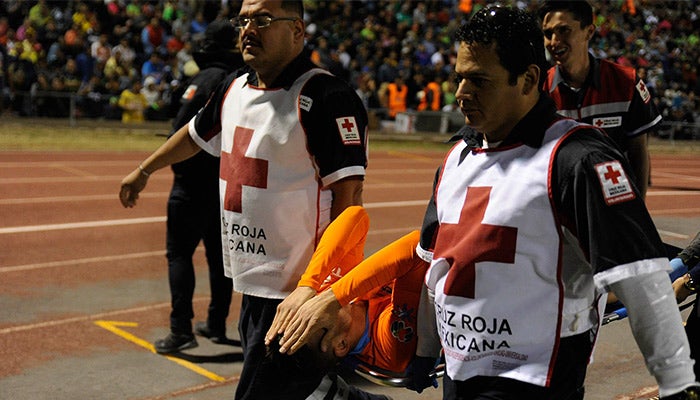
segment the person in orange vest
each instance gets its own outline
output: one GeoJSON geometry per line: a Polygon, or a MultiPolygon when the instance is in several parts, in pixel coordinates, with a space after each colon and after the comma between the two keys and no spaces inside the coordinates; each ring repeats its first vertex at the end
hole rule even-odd
{"type": "Polygon", "coordinates": [[[466,16],[470,15],[472,11],[473,7],[472,0],[460,0],[458,6],[460,11],[466,16]]]}
{"type": "Polygon", "coordinates": [[[402,76],[397,75],[393,83],[390,83],[387,88],[388,94],[388,100],[389,118],[394,119],[399,112],[405,112],[407,108],[407,100],[408,88],[405,84],[402,76]]]}
{"type": "Polygon", "coordinates": [[[429,81],[423,90],[424,94],[422,97],[418,106],[418,111],[441,111],[442,95],[441,84],[437,82],[437,78],[430,79],[432,74],[428,74],[427,79],[428,77],[429,81]]]}

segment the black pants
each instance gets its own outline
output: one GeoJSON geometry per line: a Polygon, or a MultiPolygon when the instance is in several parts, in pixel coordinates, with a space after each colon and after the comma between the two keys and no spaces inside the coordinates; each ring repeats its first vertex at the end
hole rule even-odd
{"type": "Polygon", "coordinates": [[[690,347],[690,355],[695,361],[694,370],[696,381],[700,378],[700,319],[698,305],[698,300],[696,299],[692,310],[687,319],[685,328],[690,347]]]}
{"type": "Polygon", "coordinates": [[[478,376],[469,379],[465,381],[455,381],[445,375],[443,379],[443,399],[450,400],[582,400],[584,395],[584,385],[586,370],[592,347],[589,332],[561,339],[550,387],[543,387],[507,378],[478,376]]]}
{"type": "Polygon", "coordinates": [[[195,286],[195,274],[192,256],[201,239],[204,243],[209,271],[211,298],[208,310],[207,321],[211,329],[225,332],[227,319],[232,296],[232,280],[224,275],[222,256],[218,189],[204,188],[177,176],[173,184],[168,202],[167,221],[167,256],[172,309],[170,317],[172,333],[185,334],[192,334],[192,319],[194,315],[192,302],[195,286]]]}
{"type": "Polygon", "coordinates": [[[247,295],[243,295],[242,299],[239,322],[239,331],[244,360],[242,369],[236,392],[235,399],[242,399],[251,386],[257,367],[261,363],[265,356],[266,348],[264,341],[264,337],[271,325],[277,310],[277,306],[281,303],[282,299],[269,299],[247,295]]]}

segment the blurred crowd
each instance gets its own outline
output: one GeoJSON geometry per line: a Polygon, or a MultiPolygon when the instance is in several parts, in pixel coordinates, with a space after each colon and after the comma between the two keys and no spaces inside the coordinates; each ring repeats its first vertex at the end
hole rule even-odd
{"type": "MultiPolygon", "coordinates": [[[[0,4],[0,110],[22,116],[65,117],[72,111],[75,117],[122,119],[124,115],[142,114],[146,120],[164,120],[171,117],[170,96],[176,87],[198,71],[192,57],[193,47],[202,36],[207,24],[218,18],[229,19],[237,14],[238,1],[170,0],[4,0],[0,4]],[[75,99],[75,108],[71,109],[70,96],[75,99]]],[[[456,54],[452,39],[455,31],[464,19],[491,1],[467,0],[392,0],[305,1],[307,19],[307,41],[313,61],[349,82],[358,92],[368,108],[379,118],[390,118],[389,95],[396,85],[407,86],[406,102],[408,110],[455,111],[453,68],[456,54]]],[[[700,64],[700,1],[592,0],[596,11],[597,34],[591,43],[594,55],[637,68],[653,95],[659,109],[667,121],[683,121],[690,125],[700,117],[700,86],[697,69],[700,64]]],[[[506,1],[522,8],[537,8],[537,2],[506,1]]]]}

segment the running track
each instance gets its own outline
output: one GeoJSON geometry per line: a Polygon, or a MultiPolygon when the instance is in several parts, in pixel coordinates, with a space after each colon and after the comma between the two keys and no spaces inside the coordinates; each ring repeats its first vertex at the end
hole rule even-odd
{"type": "MultiPolygon", "coordinates": [[[[240,348],[214,344],[200,338],[200,346],[179,358],[167,358],[151,353],[150,343],[168,332],[169,297],[164,249],[165,231],[165,205],[172,177],[169,169],[155,172],[135,209],[123,209],[116,198],[120,180],[148,154],[111,152],[0,152],[0,349],[0,399],[200,399],[231,398],[240,368],[240,348]]],[[[363,198],[371,218],[367,254],[420,225],[423,211],[430,193],[434,172],[443,155],[439,152],[372,152],[363,198]]],[[[666,242],[684,247],[700,227],[700,156],[668,156],[652,156],[652,186],[646,200],[662,237],[666,242]]],[[[594,363],[589,370],[586,399],[631,399],[648,397],[653,391],[653,382],[643,365],[624,320],[604,327],[594,363]]],[[[195,298],[196,321],[206,316],[208,286],[202,250],[196,256],[198,282],[195,298]]],[[[368,390],[390,394],[396,399],[439,399],[437,389],[418,396],[403,390],[364,385],[368,390]]],[[[239,297],[235,296],[229,319],[229,336],[235,337],[239,297]]]]}

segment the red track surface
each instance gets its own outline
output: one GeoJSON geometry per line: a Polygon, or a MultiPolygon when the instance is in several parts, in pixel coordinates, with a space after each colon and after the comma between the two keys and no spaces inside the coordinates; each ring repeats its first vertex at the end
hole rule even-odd
{"type": "MultiPolygon", "coordinates": [[[[27,399],[84,399],[229,398],[241,367],[238,347],[214,345],[200,338],[200,347],[187,352],[193,364],[183,366],[149,352],[147,344],[168,333],[169,296],[164,251],[165,231],[165,205],[172,177],[167,169],[154,174],[135,209],[122,209],[117,197],[120,180],[147,154],[108,152],[1,152],[0,157],[0,359],[0,398],[27,399]],[[98,326],[95,321],[116,321],[127,324],[108,323],[98,326]]],[[[372,152],[363,196],[371,218],[367,254],[420,225],[424,208],[430,192],[435,169],[442,159],[442,153],[395,152],[372,152]]],[[[700,227],[700,156],[652,156],[652,185],[646,201],[665,242],[685,246],[700,227]]],[[[647,375],[624,321],[606,326],[593,364],[589,371],[587,399],[633,399],[653,391],[653,380],[647,375]]],[[[208,290],[204,257],[200,250],[196,262],[199,280],[195,297],[196,320],[205,317],[208,290]]],[[[234,297],[229,324],[229,336],[235,336],[239,297],[234,297]]],[[[397,399],[415,398],[407,392],[367,386],[371,391],[388,393],[397,399]]],[[[419,398],[440,398],[438,390],[425,393],[419,398]]]]}

